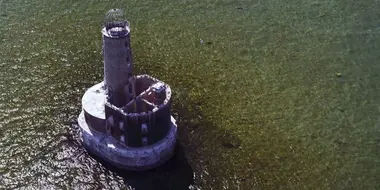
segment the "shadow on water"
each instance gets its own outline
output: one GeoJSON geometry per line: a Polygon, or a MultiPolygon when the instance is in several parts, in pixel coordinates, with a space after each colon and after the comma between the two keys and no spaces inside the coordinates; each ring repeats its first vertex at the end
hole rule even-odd
{"type": "MultiPolygon", "coordinates": [[[[90,156],[103,166],[107,170],[111,172],[115,175],[121,178],[125,186],[135,189],[141,189],[145,190],[156,189],[195,189],[211,187],[215,187],[215,183],[219,183],[223,178],[220,179],[213,174],[215,169],[220,170],[210,163],[220,151],[226,151],[235,149],[239,147],[242,141],[227,131],[217,129],[213,122],[202,119],[194,120],[194,118],[204,118],[200,112],[196,108],[196,104],[182,103],[173,104],[173,114],[177,119],[177,123],[179,127],[177,143],[174,155],[171,159],[159,167],[146,171],[140,172],[128,171],[120,169],[104,161],[95,155],[88,153],[84,153],[90,156]],[[211,138],[215,138],[216,140],[212,151],[204,152],[204,144],[211,138]]],[[[76,121],[70,121],[71,128],[67,134],[68,143],[74,146],[81,146],[78,140],[79,129],[76,121]]]]}
{"type": "Polygon", "coordinates": [[[79,141],[79,127],[76,121],[70,120],[70,128],[65,135],[67,139],[67,143],[71,145],[79,148],[86,152],[86,154],[101,164],[104,168],[122,179],[123,182],[126,187],[130,187],[137,190],[164,189],[188,189],[193,183],[193,179],[194,173],[187,159],[182,145],[180,140],[177,141],[177,143],[174,154],[167,162],[153,169],[145,171],[129,171],[118,168],[113,165],[108,163],[97,156],[89,152],[84,149],[79,141]]]}
{"type": "MultiPolygon", "coordinates": [[[[186,93],[178,96],[176,92],[172,108],[173,116],[177,119],[178,129],[178,134],[177,145],[173,157],[166,163],[154,169],[142,172],[133,172],[120,169],[107,163],[96,156],[91,154],[90,155],[107,170],[121,178],[125,186],[135,189],[192,189],[218,187],[222,188],[220,184],[225,183],[226,176],[221,174],[227,166],[225,164],[229,161],[219,157],[221,152],[230,151],[234,151],[241,146],[241,140],[235,136],[228,130],[223,130],[215,125],[214,122],[208,120],[198,108],[203,102],[197,102],[189,101],[186,93]],[[213,149],[205,148],[207,143],[212,143],[207,146],[213,149]],[[215,161],[222,161],[223,163],[215,163],[215,161]],[[224,165],[224,167],[218,167],[220,164],[224,165]]],[[[70,123],[70,127],[67,138],[73,146],[82,146],[77,142],[79,131],[76,120],[71,119],[70,123]]]]}
{"type": "Polygon", "coordinates": [[[123,179],[125,185],[133,188],[137,190],[142,189],[142,190],[159,189],[188,189],[193,183],[193,171],[185,156],[182,146],[178,143],[176,148],[175,153],[171,159],[162,165],[150,170],[144,171],[129,171],[118,168],[104,161],[98,157],[94,155],[90,154],[93,158],[103,165],[106,169],[112,172],[123,179]]]}
{"type": "Polygon", "coordinates": [[[194,183],[193,187],[204,189],[221,189],[226,188],[225,184],[229,174],[226,173],[225,169],[230,167],[229,160],[221,157],[221,152],[237,151],[237,149],[241,147],[241,140],[229,130],[223,129],[215,124],[212,120],[207,119],[199,108],[199,107],[205,103],[199,100],[197,102],[189,100],[188,95],[186,92],[182,95],[178,95],[184,90],[178,89],[174,91],[173,115],[177,120],[179,128],[178,136],[182,143],[188,159],[194,172],[194,183]]]}

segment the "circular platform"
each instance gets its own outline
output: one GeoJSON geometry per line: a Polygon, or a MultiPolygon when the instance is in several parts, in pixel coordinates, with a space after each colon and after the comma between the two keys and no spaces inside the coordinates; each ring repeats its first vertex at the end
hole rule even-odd
{"type": "Polygon", "coordinates": [[[97,129],[105,128],[105,112],[104,107],[105,101],[104,82],[97,84],[87,90],[82,99],[82,104],[83,108],[78,120],[81,132],[81,140],[84,146],[88,151],[109,163],[119,168],[138,171],[150,169],[162,164],[171,158],[175,147],[176,141],[177,127],[175,119],[171,116],[171,120],[169,130],[166,136],[161,140],[153,144],[141,147],[130,147],[123,144],[118,141],[113,137],[109,135],[102,130],[94,130],[94,127],[89,127],[96,125],[97,129]]]}

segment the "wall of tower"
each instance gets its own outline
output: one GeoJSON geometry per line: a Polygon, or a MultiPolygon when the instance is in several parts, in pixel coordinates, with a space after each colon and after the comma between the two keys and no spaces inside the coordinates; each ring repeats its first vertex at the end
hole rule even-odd
{"type": "Polygon", "coordinates": [[[120,107],[127,103],[132,97],[131,88],[129,85],[129,78],[132,77],[133,64],[132,63],[132,54],[130,46],[130,36],[129,31],[127,35],[117,37],[108,35],[107,34],[103,28],[103,43],[104,65],[104,79],[107,89],[107,94],[111,103],[119,107],[120,107]]]}
{"type": "MultiPolygon", "coordinates": [[[[154,144],[163,139],[167,134],[171,125],[171,91],[170,87],[166,85],[166,89],[161,92],[153,95],[157,97],[161,97],[161,99],[156,101],[157,102],[156,107],[143,101],[138,96],[133,104],[120,108],[107,101],[105,103],[106,133],[121,143],[131,147],[140,147],[154,144]]],[[[142,75],[145,77],[141,77],[135,80],[138,88],[141,85],[149,87],[148,83],[154,83],[159,81],[146,75],[142,75]]]]}
{"type": "Polygon", "coordinates": [[[170,126],[170,109],[171,105],[170,104],[163,105],[161,108],[154,112],[137,113],[127,114],[120,111],[111,106],[106,104],[106,128],[107,134],[111,136],[121,143],[131,147],[139,147],[151,145],[156,143],[164,138],[167,134],[169,130],[170,126]]]}

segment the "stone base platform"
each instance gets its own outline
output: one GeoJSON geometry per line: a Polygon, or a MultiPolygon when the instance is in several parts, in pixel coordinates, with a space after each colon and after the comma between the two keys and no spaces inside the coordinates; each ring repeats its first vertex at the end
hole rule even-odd
{"type": "Polygon", "coordinates": [[[81,140],[84,146],[88,151],[118,168],[135,171],[140,171],[154,168],[164,163],[171,158],[174,152],[176,142],[177,130],[176,120],[171,116],[171,125],[167,134],[163,139],[154,144],[141,147],[130,147],[121,143],[111,136],[101,132],[91,129],[86,119],[90,121],[95,119],[101,122],[97,123],[105,123],[104,108],[104,102],[103,97],[100,92],[103,83],[95,85],[86,91],[82,101],[84,107],[78,118],[78,123],[80,127],[80,133],[81,140]],[[96,110],[89,114],[88,110],[96,110]],[[90,109],[85,107],[90,105],[90,109]]]}

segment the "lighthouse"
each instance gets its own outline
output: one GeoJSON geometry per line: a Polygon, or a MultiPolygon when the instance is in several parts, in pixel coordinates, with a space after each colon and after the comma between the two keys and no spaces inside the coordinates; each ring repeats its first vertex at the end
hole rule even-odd
{"type": "Polygon", "coordinates": [[[145,74],[141,75],[134,75],[129,22],[125,19],[124,14],[120,9],[113,9],[107,12],[102,30],[102,48],[104,64],[104,81],[101,82],[89,88],[82,97],[82,111],[78,118],[83,146],[90,152],[113,165],[119,168],[130,170],[145,170],[153,168],[167,161],[173,155],[176,143],[177,129],[176,121],[171,115],[171,97],[172,93],[169,85],[151,76],[145,74]]]}
{"type": "Polygon", "coordinates": [[[113,9],[108,11],[105,17],[104,26],[102,30],[103,47],[102,48],[104,60],[104,78],[105,84],[107,88],[107,95],[109,100],[112,104],[120,107],[124,105],[129,102],[132,98],[133,93],[132,90],[131,79],[133,78],[132,73],[133,68],[131,48],[130,41],[130,31],[129,24],[127,20],[125,20],[124,15],[122,11],[117,9],[113,9]]]}

